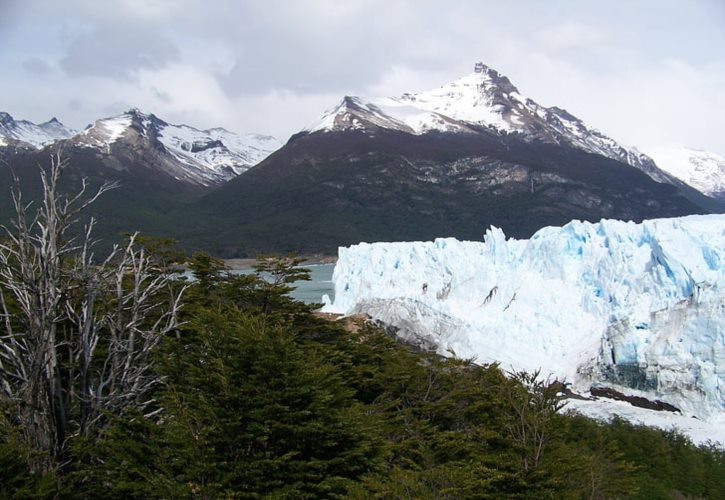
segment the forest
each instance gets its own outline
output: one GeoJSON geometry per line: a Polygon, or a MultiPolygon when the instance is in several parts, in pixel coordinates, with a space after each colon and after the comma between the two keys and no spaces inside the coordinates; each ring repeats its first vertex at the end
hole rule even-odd
{"type": "Polygon", "coordinates": [[[260,256],[253,275],[231,274],[222,261],[206,253],[182,254],[172,241],[132,234],[108,255],[94,254],[93,221],[84,218],[84,209],[113,185],[66,194],[56,189],[66,163],[58,156],[43,176],[43,197],[31,204],[14,190],[15,220],[0,237],[0,498],[413,498],[725,498],[725,451],[712,445],[697,446],[680,433],[632,425],[620,419],[601,423],[567,411],[564,384],[536,373],[509,373],[501,366],[427,352],[399,342],[389,330],[362,317],[338,319],[320,316],[315,305],[295,301],[288,295],[294,283],[310,276],[296,256],[260,256]]]}

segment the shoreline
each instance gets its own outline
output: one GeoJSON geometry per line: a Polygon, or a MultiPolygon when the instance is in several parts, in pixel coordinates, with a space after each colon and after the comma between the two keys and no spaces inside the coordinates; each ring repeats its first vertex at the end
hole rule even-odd
{"type": "MultiPolygon", "coordinates": [[[[303,266],[308,265],[335,264],[338,259],[337,255],[322,255],[316,254],[314,255],[301,255],[297,257],[304,259],[302,263],[303,266]]],[[[252,267],[258,260],[254,258],[233,258],[229,259],[222,259],[226,266],[233,269],[246,268],[252,267]]]]}

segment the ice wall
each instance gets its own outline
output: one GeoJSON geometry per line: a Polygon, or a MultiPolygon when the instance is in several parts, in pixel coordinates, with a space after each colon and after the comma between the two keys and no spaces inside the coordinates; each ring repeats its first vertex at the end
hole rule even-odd
{"type": "Polygon", "coordinates": [[[438,239],[432,242],[363,243],[339,250],[339,259],[333,275],[335,302],[326,306],[327,311],[345,313],[364,312],[398,328],[401,337],[462,357],[474,357],[480,362],[500,362],[504,369],[542,369],[567,380],[583,391],[593,384],[626,388],[626,392],[669,402],[687,414],[709,419],[720,419],[725,412],[723,393],[725,369],[725,214],[644,221],[640,224],[606,219],[596,224],[574,221],[562,227],[545,227],[527,240],[506,239],[501,229],[491,228],[481,242],[438,239]]]}

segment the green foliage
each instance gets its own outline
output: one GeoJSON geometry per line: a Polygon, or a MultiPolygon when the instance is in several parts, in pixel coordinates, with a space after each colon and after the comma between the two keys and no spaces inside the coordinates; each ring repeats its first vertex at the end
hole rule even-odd
{"type": "Polygon", "coordinates": [[[554,421],[557,414],[565,405],[563,398],[559,396],[560,383],[555,383],[548,379],[543,379],[539,370],[532,373],[523,371],[511,373],[509,380],[501,384],[501,393],[506,405],[505,427],[520,454],[523,470],[528,472],[536,468],[542,459],[546,445],[552,438],[552,434],[557,430],[554,421]]]}
{"type": "MultiPolygon", "coordinates": [[[[175,273],[180,274],[183,270],[182,266],[186,261],[186,255],[181,251],[176,248],[176,240],[169,238],[163,238],[139,234],[135,236],[135,244],[144,249],[147,255],[151,256],[151,262],[154,268],[167,273],[175,273]]],[[[126,234],[127,239],[134,235],[126,234]]]]}
{"type": "Polygon", "coordinates": [[[30,449],[24,444],[21,434],[17,426],[13,425],[8,411],[0,406],[0,499],[52,498],[55,487],[54,475],[50,473],[43,474],[32,470],[30,466],[38,460],[39,451],[30,449]]]}
{"type": "Polygon", "coordinates": [[[200,311],[193,326],[194,338],[184,345],[184,353],[174,351],[173,361],[168,368],[170,380],[162,403],[170,414],[167,427],[175,454],[174,475],[204,496],[217,496],[235,492],[251,495],[272,493],[292,497],[317,497],[344,493],[346,484],[370,469],[370,458],[375,456],[375,443],[364,423],[361,405],[351,398],[352,391],[343,384],[339,376],[317,351],[297,343],[293,333],[260,317],[250,317],[232,309],[200,311]]]}
{"type": "Polygon", "coordinates": [[[616,442],[624,457],[639,467],[636,478],[640,491],[635,498],[652,498],[658,496],[671,496],[676,494],[680,496],[702,498],[725,498],[725,451],[712,446],[695,447],[687,437],[675,432],[665,432],[643,426],[637,426],[616,418],[607,428],[612,439],[616,442]]]}
{"type": "Polygon", "coordinates": [[[632,425],[623,422],[601,423],[579,416],[561,415],[560,387],[534,373],[503,374],[499,367],[418,351],[397,341],[381,329],[363,320],[348,319],[346,325],[317,317],[313,307],[293,301],[288,294],[293,282],[308,275],[296,257],[266,257],[251,275],[231,274],[220,260],[199,252],[188,261],[195,280],[189,282],[180,331],[166,337],[155,356],[165,383],[155,391],[155,404],[143,411],[107,416],[109,424],[97,440],[75,439],[70,446],[71,465],[58,475],[37,476],[28,467],[30,450],[22,449],[13,438],[12,416],[5,418],[0,439],[0,496],[12,498],[42,497],[95,498],[402,498],[668,498],[674,495],[703,498],[725,498],[725,453],[713,447],[697,447],[680,435],[632,425]]]}
{"type": "Polygon", "coordinates": [[[62,485],[62,494],[67,497],[100,498],[104,497],[117,498],[160,498],[173,489],[174,481],[160,451],[166,444],[162,438],[163,427],[144,417],[141,413],[134,411],[122,416],[110,417],[111,422],[106,431],[99,439],[91,440],[82,437],[73,441],[72,452],[75,459],[73,466],[67,473],[62,485]]]}
{"type": "Polygon", "coordinates": [[[204,294],[209,294],[213,288],[221,280],[223,275],[229,270],[221,259],[217,259],[206,253],[200,252],[196,252],[191,258],[188,265],[195,280],[195,285],[193,290],[197,292],[197,300],[203,298],[204,294]]]}

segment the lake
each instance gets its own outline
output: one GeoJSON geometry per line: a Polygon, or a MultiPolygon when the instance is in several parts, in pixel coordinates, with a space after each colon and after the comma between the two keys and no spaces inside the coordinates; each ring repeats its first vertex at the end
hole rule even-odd
{"type": "MultiPolygon", "coordinates": [[[[334,290],[332,280],[332,276],[335,264],[313,264],[302,266],[310,270],[311,281],[299,281],[294,284],[295,290],[289,294],[294,298],[306,303],[321,303],[323,294],[327,294],[334,301],[334,290]]],[[[243,267],[230,269],[231,272],[237,274],[250,274],[254,272],[254,269],[250,267],[243,267]]],[[[192,279],[191,271],[187,271],[182,275],[188,279],[192,279]]]]}
{"type": "MultiPolygon", "coordinates": [[[[321,303],[323,294],[327,294],[334,301],[334,290],[332,281],[332,276],[335,264],[314,264],[311,265],[302,266],[310,270],[311,281],[299,281],[294,284],[295,290],[289,294],[294,298],[306,303],[321,303]]],[[[238,274],[250,274],[254,272],[254,268],[249,267],[232,269],[231,272],[238,274]]]]}
{"type": "Polygon", "coordinates": [[[334,301],[334,290],[332,280],[332,276],[335,264],[318,264],[314,265],[305,265],[311,272],[311,281],[302,281],[295,283],[296,289],[290,295],[296,299],[308,303],[320,303],[323,294],[327,294],[334,301]]]}

